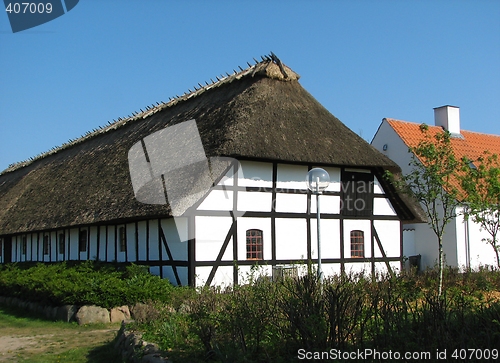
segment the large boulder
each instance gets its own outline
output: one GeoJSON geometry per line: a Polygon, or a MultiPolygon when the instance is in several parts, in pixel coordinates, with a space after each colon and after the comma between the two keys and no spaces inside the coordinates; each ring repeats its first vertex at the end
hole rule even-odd
{"type": "Polygon", "coordinates": [[[124,305],[126,306],[116,307],[110,310],[110,317],[111,323],[116,323],[121,322],[125,320],[130,320],[131,316],[128,306],[124,305]]]}
{"type": "Polygon", "coordinates": [[[107,309],[101,307],[95,306],[82,306],[76,314],[76,320],[79,325],[91,324],[96,323],[110,323],[110,315],[107,309]]]}

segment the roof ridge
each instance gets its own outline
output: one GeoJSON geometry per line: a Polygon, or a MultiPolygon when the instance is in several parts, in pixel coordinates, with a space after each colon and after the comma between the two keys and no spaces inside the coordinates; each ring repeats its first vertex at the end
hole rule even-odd
{"type": "Polygon", "coordinates": [[[140,112],[134,111],[129,115],[124,118],[120,117],[107,122],[107,125],[97,127],[74,139],[70,139],[59,146],[55,146],[46,151],[21,161],[10,164],[6,169],[0,172],[0,176],[27,166],[38,160],[42,159],[95,137],[123,126],[128,123],[144,119],[154,114],[167,108],[172,107],[179,103],[200,95],[206,91],[248,76],[254,77],[257,74],[286,81],[297,80],[301,77],[282,63],[280,59],[271,51],[269,55],[261,56],[261,62],[253,58],[255,64],[251,64],[247,61],[248,67],[244,69],[238,65],[239,71],[233,70],[232,74],[226,73],[226,75],[215,76],[217,82],[210,78],[211,83],[205,81],[205,85],[198,83],[198,88],[194,86],[194,91],[188,88],[189,92],[185,92],[180,96],[170,97],[168,102],[161,101],[151,105],[146,106],[144,110],[139,108],[140,112]],[[269,68],[270,64],[275,64],[281,74],[277,71],[269,68]]]}
{"type": "Polygon", "coordinates": [[[496,137],[500,137],[500,135],[495,134],[491,134],[482,132],[466,130],[461,130],[461,132],[473,133],[476,134],[490,136],[496,137]]]}
{"type": "MultiPolygon", "coordinates": [[[[428,126],[430,128],[438,128],[443,129],[441,126],[431,125],[424,122],[416,122],[403,120],[391,118],[383,118],[388,122],[398,122],[411,124],[416,125],[420,125],[424,124],[428,126]]],[[[500,135],[475,131],[461,129],[460,132],[464,132],[471,133],[488,136],[499,137],[500,137],[500,135]]]]}

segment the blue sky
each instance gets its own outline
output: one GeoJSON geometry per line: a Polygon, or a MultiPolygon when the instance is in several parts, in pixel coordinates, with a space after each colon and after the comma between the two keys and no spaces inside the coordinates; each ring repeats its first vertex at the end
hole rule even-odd
{"type": "Polygon", "coordinates": [[[383,117],[433,124],[433,107],[449,104],[460,107],[462,128],[473,131],[500,134],[500,0],[371,1],[187,1],[137,0],[80,0],[79,4],[67,14],[40,26],[13,34],[6,13],[0,16],[0,170],[77,137],[92,129],[158,101],[164,101],[218,75],[246,66],[246,62],[272,51],[287,65],[301,75],[300,83],[333,114],[366,140],[371,140],[383,117]]]}

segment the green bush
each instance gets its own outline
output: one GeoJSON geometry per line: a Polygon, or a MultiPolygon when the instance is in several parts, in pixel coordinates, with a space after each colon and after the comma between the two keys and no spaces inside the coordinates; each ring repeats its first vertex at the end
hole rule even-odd
{"type": "Polygon", "coordinates": [[[0,269],[0,290],[4,296],[9,296],[56,306],[65,304],[80,305],[96,305],[108,308],[124,305],[131,305],[138,302],[145,302],[153,301],[168,302],[174,288],[168,281],[148,273],[147,268],[135,265],[114,264],[91,261],[86,261],[81,263],[67,262],[48,264],[39,263],[35,264],[26,264],[18,263],[3,265],[0,269]]]}
{"type": "Polygon", "coordinates": [[[188,309],[169,310],[162,318],[137,327],[147,333],[147,337],[169,352],[174,360],[195,362],[210,359],[220,362],[284,362],[297,361],[297,350],[326,352],[335,349],[346,352],[368,349],[384,352],[432,352],[448,350],[448,359],[455,349],[497,349],[500,345],[500,272],[488,270],[461,272],[450,268],[445,274],[445,289],[441,297],[437,296],[434,281],[436,274],[433,270],[420,275],[402,273],[395,276],[388,275],[370,276],[362,274],[347,274],[326,278],[322,285],[313,272],[298,278],[286,278],[274,283],[268,278],[252,278],[249,284],[227,288],[202,288],[192,295],[182,292],[188,309]]]}

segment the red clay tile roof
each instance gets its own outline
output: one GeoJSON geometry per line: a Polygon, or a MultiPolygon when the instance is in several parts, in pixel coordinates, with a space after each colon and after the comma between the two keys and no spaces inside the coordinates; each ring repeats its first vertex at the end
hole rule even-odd
{"type": "MultiPolygon", "coordinates": [[[[461,130],[461,134],[464,138],[456,137],[451,137],[451,143],[457,160],[461,159],[465,156],[472,161],[475,161],[487,151],[491,154],[496,154],[500,156],[500,135],[487,134],[461,130]]],[[[421,124],[387,118],[385,119],[408,147],[414,147],[418,146],[419,142],[424,139],[424,133],[421,132],[420,127],[421,124]]],[[[457,189],[459,193],[458,198],[462,200],[466,196],[457,179],[451,182],[457,189]]],[[[443,128],[439,126],[428,126],[429,135],[433,136],[438,133],[443,132],[443,128]]]]}
{"type": "MultiPolygon", "coordinates": [[[[452,138],[451,141],[457,160],[465,156],[472,160],[476,160],[479,156],[483,155],[484,151],[488,151],[492,154],[496,154],[500,156],[500,135],[487,134],[461,130],[461,134],[464,138],[452,138]]],[[[385,119],[401,138],[406,145],[410,147],[415,147],[423,138],[423,134],[420,130],[420,124],[387,118],[385,119]]],[[[432,136],[444,130],[440,126],[429,126],[429,131],[432,136]]]]}

